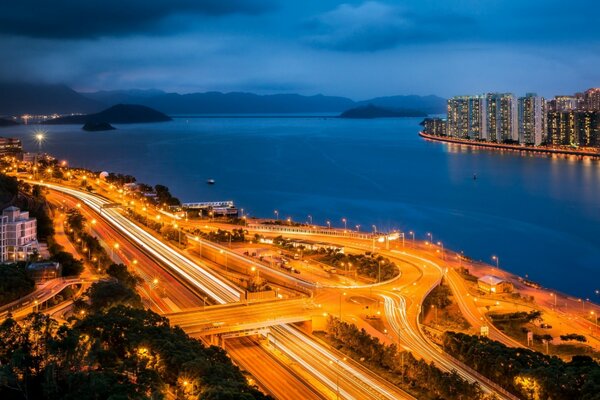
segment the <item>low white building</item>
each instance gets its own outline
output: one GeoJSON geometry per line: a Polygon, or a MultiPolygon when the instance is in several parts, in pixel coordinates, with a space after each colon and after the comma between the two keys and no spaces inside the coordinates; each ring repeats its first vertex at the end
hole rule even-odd
{"type": "Polygon", "coordinates": [[[24,260],[38,248],[37,235],[37,220],[29,216],[29,212],[25,211],[21,211],[18,207],[12,206],[3,210],[0,220],[0,262],[10,262],[18,260],[24,260]]]}

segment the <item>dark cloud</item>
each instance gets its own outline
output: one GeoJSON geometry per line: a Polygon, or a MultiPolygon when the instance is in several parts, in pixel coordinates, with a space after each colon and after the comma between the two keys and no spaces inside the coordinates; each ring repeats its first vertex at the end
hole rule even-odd
{"type": "Polygon", "coordinates": [[[475,21],[469,17],[453,15],[438,15],[431,13],[421,15],[398,7],[375,1],[370,1],[357,5],[343,4],[332,10],[309,20],[305,26],[311,33],[308,37],[308,41],[316,46],[335,50],[353,52],[369,52],[393,48],[403,44],[425,43],[442,41],[472,34],[476,26],[475,21]]]}
{"type": "Polygon", "coordinates": [[[61,0],[57,1],[35,0],[4,1],[0,15],[0,33],[39,38],[92,38],[104,36],[117,36],[148,31],[157,28],[167,17],[184,14],[188,15],[218,16],[234,14],[256,15],[274,8],[271,0],[61,0]]]}

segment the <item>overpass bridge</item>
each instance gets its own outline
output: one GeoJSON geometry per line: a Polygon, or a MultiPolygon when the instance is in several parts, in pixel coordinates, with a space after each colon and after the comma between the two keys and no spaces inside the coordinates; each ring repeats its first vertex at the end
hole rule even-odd
{"type": "Polygon", "coordinates": [[[185,310],[180,312],[164,314],[170,321],[172,325],[178,325],[188,334],[196,337],[203,336],[220,335],[225,338],[251,335],[265,332],[269,327],[284,324],[312,321],[313,317],[322,316],[321,309],[309,299],[296,299],[292,300],[278,300],[253,303],[233,303],[224,305],[210,306],[185,310]]]}

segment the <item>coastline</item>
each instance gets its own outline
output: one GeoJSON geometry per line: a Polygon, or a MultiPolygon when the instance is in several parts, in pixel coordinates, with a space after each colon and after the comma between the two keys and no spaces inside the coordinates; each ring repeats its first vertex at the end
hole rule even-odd
{"type": "Polygon", "coordinates": [[[469,140],[438,136],[424,133],[421,130],[418,135],[427,140],[464,145],[474,147],[501,150],[510,150],[520,152],[527,152],[544,154],[588,157],[596,159],[600,159],[600,152],[596,152],[581,150],[558,149],[545,147],[530,147],[517,145],[483,142],[477,142],[469,140]]]}

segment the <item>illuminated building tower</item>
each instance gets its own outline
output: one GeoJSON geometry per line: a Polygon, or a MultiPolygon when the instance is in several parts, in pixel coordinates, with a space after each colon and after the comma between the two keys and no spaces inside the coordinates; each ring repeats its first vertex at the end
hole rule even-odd
{"type": "Polygon", "coordinates": [[[532,93],[528,93],[525,97],[518,98],[518,139],[520,144],[540,146],[545,140],[545,135],[547,130],[546,125],[546,110],[544,98],[532,93]]]}
{"type": "Polygon", "coordinates": [[[481,96],[457,96],[448,100],[447,132],[448,136],[465,139],[482,140],[487,140],[485,118],[485,98],[481,96]]]}
{"type": "Polygon", "coordinates": [[[516,100],[513,94],[507,93],[489,93],[485,95],[486,103],[486,126],[487,140],[498,143],[509,142],[517,142],[519,137],[518,134],[518,124],[516,100]]]}
{"type": "Polygon", "coordinates": [[[591,111],[596,111],[600,112],[600,88],[590,88],[584,93],[585,105],[586,110],[591,111]]]}

